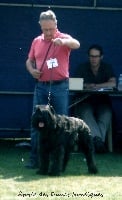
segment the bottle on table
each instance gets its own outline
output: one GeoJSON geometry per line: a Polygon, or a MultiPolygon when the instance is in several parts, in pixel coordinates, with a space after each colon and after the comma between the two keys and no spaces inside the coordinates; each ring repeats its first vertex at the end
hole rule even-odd
{"type": "Polygon", "coordinates": [[[121,91],[122,91],[122,74],[120,74],[118,80],[118,90],[121,91]]]}

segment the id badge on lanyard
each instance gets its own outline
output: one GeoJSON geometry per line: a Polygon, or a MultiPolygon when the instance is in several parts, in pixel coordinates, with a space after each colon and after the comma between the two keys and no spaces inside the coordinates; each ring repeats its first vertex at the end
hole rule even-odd
{"type": "Polygon", "coordinates": [[[50,58],[50,59],[46,61],[48,68],[49,69],[56,67],[58,67],[58,60],[55,58],[50,58]]]}

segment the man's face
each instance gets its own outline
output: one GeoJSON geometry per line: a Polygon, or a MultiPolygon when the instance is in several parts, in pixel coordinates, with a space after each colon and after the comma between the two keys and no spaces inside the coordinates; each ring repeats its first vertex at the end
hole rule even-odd
{"type": "Polygon", "coordinates": [[[93,49],[91,49],[89,53],[89,59],[91,66],[96,67],[100,65],[101,60],[103,56],[101,56],[99,50],[93,49]]]}
{"type": "Polygon", "coordinates": [[[53,39],[56,32],[57,27],[56,23],[52,20],[42,20],[40,26],[41,24],[41,29],[44,35],[44,38],[47,40],[52,40],[53,39]]]}

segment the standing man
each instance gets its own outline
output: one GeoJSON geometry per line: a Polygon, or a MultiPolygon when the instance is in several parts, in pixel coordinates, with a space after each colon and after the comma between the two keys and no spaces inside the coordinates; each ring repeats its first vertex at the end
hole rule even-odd
{"type": "MultiPolygon", "coordinates": [[[[96,152],[101,153],[106,151],[105,146],[105,140],[107,131],[109,127],[112,116],[111,102],[110,101],[108,95],[99,94],[97,95],[92,95],[78,105],[77,106],[76,110],[77,115],[81,118],[87,123],[91,130],[92,135],[94,140],[95,148],[96,152]]],[[[90,90],[94,90],[102,88],[110,88],[116,87],[116,79],[112,69],[111,65],[107,64],[102,61],[103,57],[103,51],[101,46],[95,44],[91,46],[88,50],[88,54],[89,60],[87,63],[81,65],[77,72],[76,76],[84,78],[84,89],[90,90]]]]}
{"type": "MultiPolygon", "coordinates": [[[[27,69],[34,79],[38,80],[35,86],[33,102],[33,112],[35,105],[40,104],[47,104],[49,97],[49,91],[50,93],[50,103],[54,108],[57,114],[63,114],[68,115],[68,89],[69,67],[69,58],[71,49],[78,49],[80,46],[80,42],[75,39],[69,35],[60,32],[57,27],[57,21],[56,16],[54,12],[50,10],[40,13],[39,23],[41,27],[42,34],[34,39],[31,46],[26,63],[27,69]]],[[[38,140],[37,138],[38,134],[35,129],[31,129],[31,146],[32,146],[30,158],[30,162],[25,167],[32,168],[37,168],[38,164],[37,146],[38,140]]]]}

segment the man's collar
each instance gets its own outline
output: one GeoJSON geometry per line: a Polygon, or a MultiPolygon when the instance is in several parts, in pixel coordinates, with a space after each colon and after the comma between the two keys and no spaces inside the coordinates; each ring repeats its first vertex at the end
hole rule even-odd
{"type": "MultiPolygon", "coordinates": [[[[53,39],[57,38],[60,34],[60,32],[57,28],[53,39]]],[[[44,39],[44,34],[43,33],[41,34],[42,40],[43,40],[47,41],[44,39]]]]}

